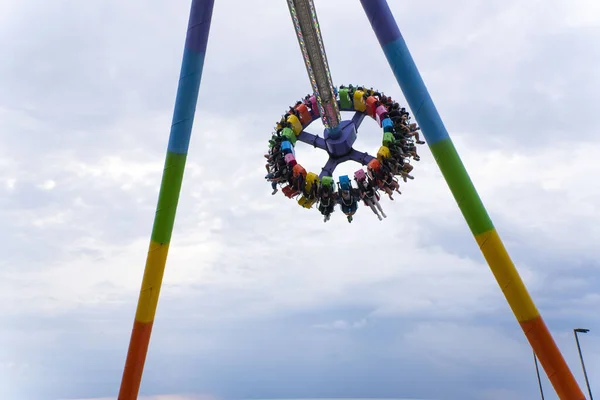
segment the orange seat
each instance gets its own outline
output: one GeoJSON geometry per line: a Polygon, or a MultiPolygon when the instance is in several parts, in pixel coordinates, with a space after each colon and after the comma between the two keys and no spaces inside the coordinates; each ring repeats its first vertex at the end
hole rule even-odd
{"type": "Polygon", "coordinates": [[[303,126],[304,127],[308,125],[312,120],[312,117],[310,112],[307,106],[303,104],[299,104],[295,108],[299,113],[300,117],[300,121],[303,126]]]}
{"type": "Polygon", "coordinates": [[[306,177],[307,173],[305,169],[300,164],[296,164],[293,168],[292,173],[293,171],[293,176],[295,177],[301,174],[302,175],[305,177],[306,177]]]}
{"type": "Polygon", "coordinates": [[[381,164],[377,159],[373,159],[368,163],[368,167],[374,170],[375,171],[379,171],[381,168],[381,164]]]}
{"type": "Polygon", "coordinates": [[[373,118],[375,118],[378,100],[377,98],[373,96],[369,96],[366,101],[366,110],[369,116],[373,118]]]}

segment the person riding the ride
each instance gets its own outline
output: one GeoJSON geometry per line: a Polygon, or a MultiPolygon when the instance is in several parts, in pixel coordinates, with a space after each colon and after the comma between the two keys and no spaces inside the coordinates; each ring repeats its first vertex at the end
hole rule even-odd
{"type": "Polygon", "coordinates": [[[336,201],[335,194],[331,185],[322,183],[318,185],[317,194],[318,203],[319,201],[318,209],[324,217],[324,222],[327,222],[330,218],[331,214],[334,210],[335,205],[336,201]]]}
{"type": "MultiPolygon", "coordinates": [[[[391,200],[394,200],[392,196],[393,191],[397,191],[400,195],[401,193],[399,190],[399,184],[397,180],[392,172],[388,170],[386,170],[384,179],[383,180],[383,188],[386,192],[391,200]]],[[[384,167],[382,168],[386,169],[388,168],[384,167]]]]}
{"type": "Polygon", "coordinates": [[[417,149],[415,144],[411,142],[409,142],[407,146],[407,153],[416,161],[420,161],[420,158],[418,154],[417,153],[417,149]]]}
{"type": "Polygon", "coordinates": [[[283,157],[283,153],[281,150],[280,145],[277,144],[272,147],[267,154],[263,155],[267,159],[267,163],[266,166],[267,172],[269,172],[277,167],[279,158],[283,157]]]}
{"type": "Polygon", "coordinates": [[[419,132],[421,128],[416,126],[418,125],[416,123],[412,123],[408,125],[409,131],[409,135],[415,138],[416,139],[415,143],[420,144],[425,144],[425,142],[421,140],[420,141],[420,136],[419,132]]]}
{"type": "Polygon", "coordinates": [[[338,203],[340,204],[342,212],[346,215],[349,223],[352,222],[352,217],[357,210],[358,206],[359,195],[357,190],[352,187],[352,183],[347,175],[339,176],[339,181],[337,182],[338,192],[338,203]]]}
{"type": "Polygon", "coordinates": [[[266,180],[271,183],[272,190],[272,195],[274,195],[278,192],[278,188],[277,187],[279,179],[275,178],[274,174],[272,173],[268,173],[265,177],[266,180]]]}
{"type": "Polygon", "coordinates": [[[351,223],[353,219],[353,215],[356,213],[358,206],[357,196],[353,192],[353,190],[349,190],[345,189],[344,190],[340,189],[339,197],[339,201],[342,211],[347,217],[349,223],[351,223]]]}
{"type": "Polygon", "coordinates": [[[383,211],[381,206],[379,202],[380,198],[375,182],[371,178],[367,177],[362,179],[355,179],[357,183],[360,196],[363,201],[365,205],[369,206],[376,215],[380,221],[387,216],[383,211]]]}
{"type": "Polygon", "coordinates": [[[303,192],[305,188],[305,179],[304,175],[300,174],[299,174],[295,176],[292,176],[292,182],[291,186],[299,193],[303,193],[303,192]]]}
{"type": "Polygon", "coordinates": [[[305,197],[310,200],[318,199],[317,195],[318,197],[319,184],[316,182],[311,185],[310,186],[309,190],[306,190],[306,184],[302,192],[305,197]]]}
{"type": "Polygon", "coordinates": [[[284,180],[284,173],[285,165],[283,169],[275,166],[271,166],[267,163],[267,174],[264,178],[268,180],[267,181],[271,182],[271,186],[273,190],[272,195],[275,195],[278,191],[277,185],[284,180]]]}
{"type": "Polygon", "coordinates": [[[406,161],[404,157],[401,157],[398,161],[399,174],[395,174],[401,176],[406,183],[408,178],[409,179],[413,180],[415,178],[409,173],[415,168],[410,164],[411,163],[406,161]]]}
{"type": "Polygon", "coordinates": [[[368,166],[367,169],[369,176],[374,180],[376,184],[380,189],[384,190],[391,200],[394,200],[392,196],[394,190],[397,190],[399,187],[398,182],[394,180],[394,176],[391,170],[384,164],[380,164],[380,168],[376,170],[368,166]]]}
{"type": "Polygon", "coordinates": [[[389,157],[382,160],[382,165],[389,169],[393,175],[399,175],[400,173],[399,163],[397,159],[393,157],[389,157]]]}

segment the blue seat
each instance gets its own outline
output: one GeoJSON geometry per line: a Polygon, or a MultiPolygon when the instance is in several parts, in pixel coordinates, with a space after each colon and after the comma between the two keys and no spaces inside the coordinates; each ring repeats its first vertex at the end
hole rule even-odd
{"type": "Polygon", "coordinates": [[[392,132],[393,130],[393,122],[390,118],[386,118],[382,121],[382,125],[384,132],[392,132]]]}
{"type": "Polygon", "coordinates": [[[344,176],[340,176],[339,181],[340,186],[342,189],[343,190],[351,190],[351,182],[349,177],[347,176],[349,175],[342,175],[344,176]]]}
{"type": "Polygon", "coordinates": [[[281,143],[281,150],[282,150],[284,154],[294,154],[294,151],[293,146],[290,142],[286,140],[281,143]]]}

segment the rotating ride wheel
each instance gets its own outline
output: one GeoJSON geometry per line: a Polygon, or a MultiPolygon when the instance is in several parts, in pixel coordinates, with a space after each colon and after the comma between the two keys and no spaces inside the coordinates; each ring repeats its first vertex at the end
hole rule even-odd
{"type": "Polygon", "coordinates": [[[277,192],[276,186],[283,186],[282,191],[286,197],[296,200],[300,206],[310,210],[315,204],[327,223],[337,204],[351,223],[360,202],[370,207],[380,220],[386,216],[379,203],[379,191],[385,192],[391,199],[394,192],[400,193],[398,176],[405,182],[413,178],[411,160],[419,161],[416,145],[425,144],[420,140],[418,124],[410,122],[410,114],[391,98],[371,89],[349,85],[336,88],[338,106],[342,112],[355,112],[351,120],[343,120],[336,130],[325,130],[323,137],[307,132],[306,128],[320,116],[316,98],[309,95],[291,107],[277,124],[269,143],[267,177],[277,192]],[[374,119],[382,130],[382,144],[374,157],[365,152],[361,152],[353,148],[358,129],[366,115],[374,119]],[[308,171],[295,159],[295,146],[299,141],[328,152],[329,158],[319,175],[308,171]],[[366,167],[366,171],[362,167],[354,173],[354,185],[348,175],[340,176],[337,185],[333,178],[335,167],[347,161],[354,161],[366,167]]]}

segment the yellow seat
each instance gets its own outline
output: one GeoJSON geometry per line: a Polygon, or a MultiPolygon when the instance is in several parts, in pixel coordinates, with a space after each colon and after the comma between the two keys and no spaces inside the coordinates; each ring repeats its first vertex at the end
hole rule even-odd
{"type": "Polygon", "coordinates": [[[377,159],[381,160],[386,159],[391,157],[391,153],[389,148],[385,146],[381,146],[378,151],[377,154],[377,159]]]}
{"type": "Polygon", "coordinates": [[[303,127],[299,119],[294,115],[289,115],[287,119],[287,123],[288,122],[292,125],[292,129],[296,135],[298,135],[302,132],[303,128],[303,127]]]}
{"type": "Polygon", "coordinates": [[[313,185],[319,183],[319,179],[318,175],[312,172],[309,172],[306,177],[305,182],[306,182],[305,189],[307,193],[310,193],[310,189],[311,190],[313,185]]]}
{"type": "Polygon", "coordinates": [[[354,93],[354,108],[356,111],[363,112],[366,110],[366,102],[364,98],[365,92],[360,90],[356,90],[354,93]]]}
{"type": "MultiPolygon", "coordinates": [[[[310,171],[306,176],[305,181],[305,192],[310,193],[314,186],[318,184],[320,180],[319,179],[318,175],[310,171]]],[[[298,200],[298,204],[305,208],[310,209],[315,203],[317,199],[310,199],[304,196],[300,196],[302,197],[298,200]]]]}
{"type": "Polygon", "coordinates": [[[298,200],[298,204],[303,207],[309,209],[315,204],[316,200],[317,199],[309,199],[304,196],[300,196],[302,197],[298,200]]]}

